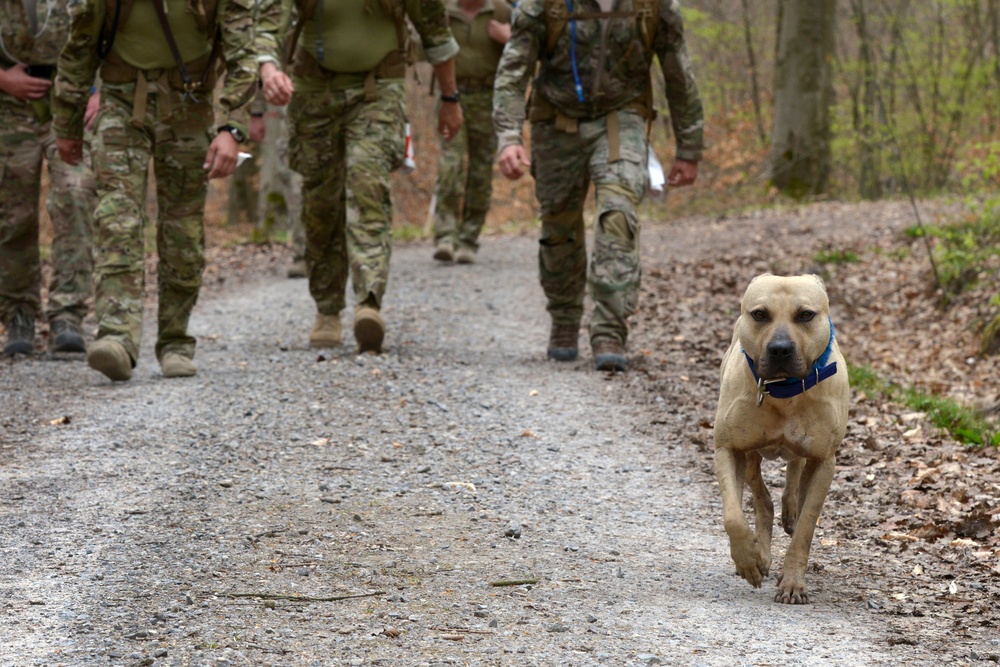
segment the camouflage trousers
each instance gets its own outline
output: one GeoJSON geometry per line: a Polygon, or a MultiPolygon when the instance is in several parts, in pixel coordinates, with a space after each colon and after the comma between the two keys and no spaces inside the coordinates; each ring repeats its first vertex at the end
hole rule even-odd
{"type": "Polygon", "coordinates": [[[268,104],[264,117],[266,137],[261,147],[260,158],[260,182],[258,210],[260,214],[259,227],[267,231],[278,227],[286,230],[296,259],[304,258],[305,244],[304,231],[301,218],[302,212],[302,177],[289,167],[289,132],[286,109],[268,104]]]}
{"type": "Polygon", "coordinates": [[[87,314],[87,301],[90,295],[92,266],[91,246],[92,232],[91,219],[94,202],[94,182],[89,168],[85,166],[72,167],[62,161],[56,148],[56,140],[48,120],[41,122],[33,107],[47,107],[47,102],[25,103],[0,92],[0,322],[9,322],[17,311],[24,311],[32,318],[41,312],[39,234],[39,208],[43,158],[48,164],[50,187],[46,204],[53,226],[51,253],[52,271],[45,314],[47,320],[66,319],[79,324],[87,314]]]}
{"type": "Polygon", "coordinates": [[[208,132],[214,120],[211,98],[194,102],[182,100],[180,93],[150,81],[145,113],[134,119],[135,83],[104,83],[95,132],[92,161],[99,190],[95,216],[96,250],[95,265],[96,280],[95,309],[98,321],[98,338],[110,337],[123,343],[134,362],[138,357],[142,329],[145,283],[145,246],[146,200],[151,159],[155,173],[158,212],[156,228],[156,245],[158,256],[158,336],[155,349],[158,360],[169,350],[193,358],[196,340],[187,333],[188,322],[200,290],[205,265],[203,212],[208,184],[203,165],[210,141],[208,132]]]}
{"type": "Polygon", "coordinates": [[[405,147],[405,112],[403,86],[401,80],[378,81],[376,101],[366,101],[364,89],[320,90],[294,96],[289,108],[291,132],[291,167],[303,177],[303,205],[302,218],[306,240],[306,259],[310,292],[321,314],[338,314],[345,306],[345,291],[349,273],[356,303],[380,307],[387,285],[391,252],[392,207],[390,197],[390,174],[402,164],[405,147]]]}
{"type": "Polygon", "coordinates": [[[589,327],[590,338],[613,337],[624,345],[627,341],[627,318],[636,312],[641,273],[639,257],[639,221],[635,210],[647,187],[648,173],[646,164],[647,144],[645,120],[636,113],[618,111],[618,159],[611,162],[607,117],[579,121],[576,133],[556,130],[554,122],[535,122],[531,130],[532,173],[540,206],[542,225],[539,253],[540,281],[548,301],[547,308],[555,324],[576,324],[582,320],[585,287],[588,283],[594,308],[589,327]],[[591,182],[595,187],[597,213],[588,281],[583,205],[591,182]]]}
{"type": "Polygon", "coordinates": [[[434,215],[434,242],[446,239],[458,244],[479,247],[477,242],[490,206],[493,170],[497,142],[492,123],[492,90],[465,93],[464,88],[461,101],[464,119],[460,133],[449,141],[442,139],[436,187],[436,205],[434,215]]]}

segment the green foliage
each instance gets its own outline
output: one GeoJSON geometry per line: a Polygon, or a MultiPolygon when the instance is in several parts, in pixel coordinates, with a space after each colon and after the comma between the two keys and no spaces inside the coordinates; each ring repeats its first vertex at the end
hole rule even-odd
{"type": "Polygon", "coordinates": [[[403,242],[416,240],[426,238],[426,234],[420,226],[410,224],[394,225],[392,231],[393,240],[403,242]]]}
{"type": "Polygon", "coordinates": [[[814,256],[812,260],[818,264],[825,265],[829,264],[840,265],[860,262],[859,257],[857,253],[851,250],[835,249],[828,249],[817,252],[814,256]]]}
{"type": "Polygon", "coordinates": [[[952,224],[939,226],[911,227],[905,231],[910,238],[919,238],[926,235],[936,240],[933,251],[940,279],[945,287],[955,293],[975,284],[980,274],[994,257],[1000,256],[1000,199],[994,198],[975,208],[969,216],[952,224]]]}
{"type": "Polygon", "coordinates": [[[1000,430],[976,411],[953,400],[939,395],[927,393],[917,388],[904,388],[886,381],[869,367],[849,364],[849,370],[852,388],[868,395],[875,395],[925,413],[934,425],[947,431],[959,442],[972,445],[1000,446],[1000,430]]]}

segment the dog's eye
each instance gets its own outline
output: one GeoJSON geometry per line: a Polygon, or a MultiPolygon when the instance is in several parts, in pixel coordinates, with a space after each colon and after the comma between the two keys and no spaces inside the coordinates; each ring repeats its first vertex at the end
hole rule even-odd
{"type": "Polygon", "coordinates": [[[815,312],[806,310],[800,312],[797,319],[801,322],[809,322],[813,320],[816,314],[815,312]]]}
{"type": "Polygon", "coordinates": [[[754,321],[760,322],[764,322],[768,320],[768,315],[766,311],[762,309],[755,309],[750,314],[754,321]]]}

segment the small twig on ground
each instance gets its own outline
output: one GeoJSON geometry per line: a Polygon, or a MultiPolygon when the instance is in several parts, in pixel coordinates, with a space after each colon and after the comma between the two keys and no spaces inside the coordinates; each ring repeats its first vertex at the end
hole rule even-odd
{"type": "Polygon", "coordinates": [[[385,594],[385,591],[376,591],[368,593],[323,597],[288,594],[281,594],[262,592],[234,592],[210,591],[205,594],[218,597],[222,597],[234,599],[251,598],[256,598],[266,600],[282,600],[294,602],[334,602],[349,599],[371,597],[385,594]]]}
{"type": "Polygon", "coordinates": [[[496,587],[518,586],[520,585],[535,584],[540,580],[536,578],[536,579],[508,580],[503,580],[491,582],[491,586],[496,587]]]}
{"type": "Polygon", "coordinates": [[[430,629],[448,633],[459,633],[472,634],[491,635],[495,633],[491,631],[475,630],[466,628],[456,627],[451,627],[435,626],[430,629]]]}

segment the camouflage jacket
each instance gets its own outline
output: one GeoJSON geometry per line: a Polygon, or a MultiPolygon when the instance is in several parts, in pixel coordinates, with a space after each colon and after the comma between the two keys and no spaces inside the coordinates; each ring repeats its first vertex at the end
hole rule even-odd
{"type": "MultiPolygon", "coordinates": [[[[494,124],[498,138],[498,150],[522,142],[522,126],[526,116],[525,92],[539,62],[538,72],[533,83],[533,95],[539,95],[566,116],[574,118],[593,118],[635,103],[643,98],[652,56],[645,53],[635,18],[581,19],[576,21],[575,53],[583,100],[577,98],[572,60],[573,36],[569,25],[564,29],[551,53],[544,53],[547,37],[546,0],[522,0],[513,14],[512,33],[499,65],[494,90],[494,124]],[[602,26],[607,21],[607,36],[602,40],[602,26]]],[[[696,161],[701,159],[703,148],[703,110],[685,44],[682,18],[678,0],[659,0],[658,24],[651,49],[660,62],[666,85],[665,93],[679,158],[696,161]]],[[[575,6],[584,11],[599,12],[597,0],[573,0],[575,6]]],[[[617,0],[615,10],[628,11],[631,6],[630,0],[617,0]]]]}
{"type": "Polygon", "coordinates": [[[29,65],[55,65],[60,51],[66,41],[70,24],[70,15],[67,0],[38,0],[36,4],[36,14],[34,18],[28,16],[23,0],[0,0],[0,67],[6,69],[17,63],[29,65]]]}
{"type": "MultiPolygon", "coordinates": [[[[107,11],[113,10],[113,0],[76,0],[79,6],[74,10],[69,39],[58,60],[58,71],[55,84],[54,125],[57,136],[78,139],[83,136],[83,116],[86,102],[101,65],[97,51],[98,36],[105,21],[107,11]]],[[[254,21],[256,17],[256,0],[218,0],[218,3],[206,3],[207,8],[215,4],[215,14],[206,17],[221,27],[221,53],[225,62],[226,74],[216,110],[216,127],[231,125],[247,133],[249,106],[257,90],[258,68],[254,46],[254,21]]],[[[212,39],[206,32],[205,40],[212,39]]]]}

